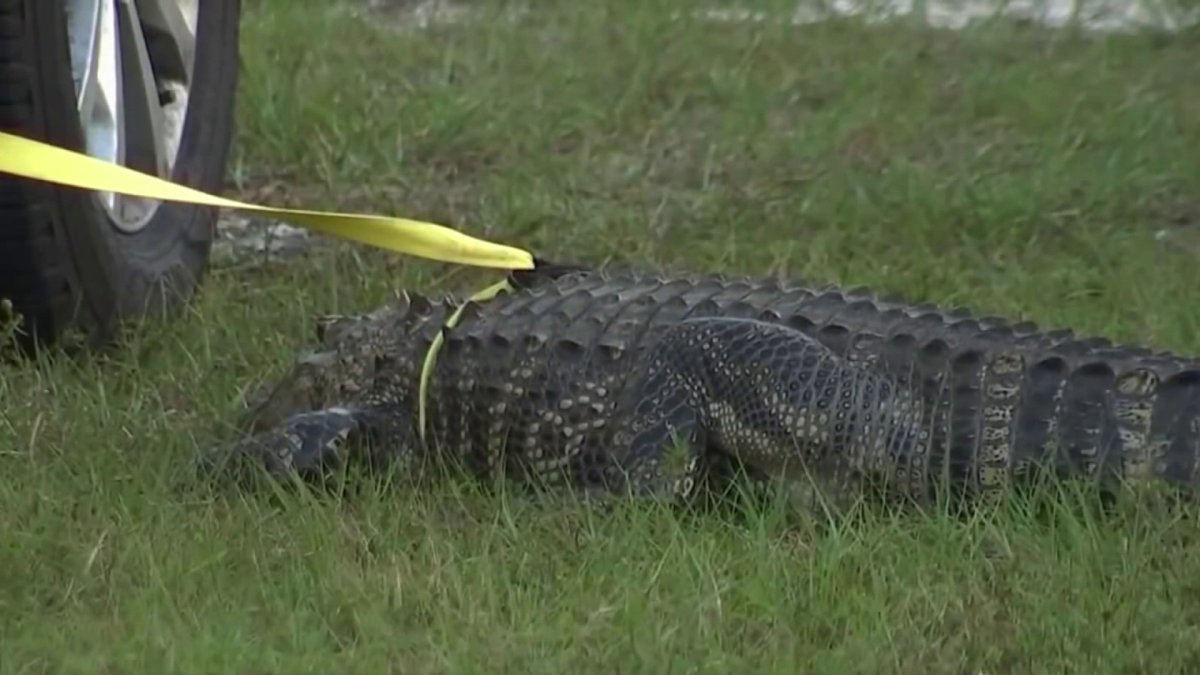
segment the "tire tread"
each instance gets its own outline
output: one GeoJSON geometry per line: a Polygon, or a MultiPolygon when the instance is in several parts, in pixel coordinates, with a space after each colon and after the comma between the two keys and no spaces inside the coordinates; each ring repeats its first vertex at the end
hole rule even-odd
{"type": "MultiPolygon", "coordinates": [[[[215,211],[180,207],[164,212],[157,225],[146,228],[157,240],[138,235],[119,242],[97,229],[102,222],[81,191],[0,174],[0,299],[9,299],[24,318],[22,346],[31,347],[52,341],[68,328],[81,328],[92,344],[109,343],[121,319],[173,310],[190,295],[204,270],[215,211]],[[156,288],[187,278],[180,294],[164,299],[156,288]]],[[[74,125],[74,106],[65,107],[63,97],[72,97],[65,46],[46,38],[61,31],[62,11],[49,0],[0,0],[0,130],[69,147],[79,137],[74,125]]],[[[240,12],[240,0],[204,0],[201,24],[207,22],[221,35],[205,44],[225,45],[203,61],[212,94],[195,98],[202,103],[198,118],[207,120],[197,131],[194,147],[205,147],[186,167],[187,182],[201,189],[215,189],[223,172],[231,128],[232,94],[237,74],[237,23],[240,12]]]]}

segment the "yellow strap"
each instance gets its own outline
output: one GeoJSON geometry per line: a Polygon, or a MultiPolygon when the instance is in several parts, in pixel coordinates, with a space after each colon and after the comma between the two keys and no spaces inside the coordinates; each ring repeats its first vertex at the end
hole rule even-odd
{"type": "Polygon", "coordinates": [[[448,318],[433,339],[423,361],[420,377],[418,396],[418,434],[423,443],[426,439],[426,430],[428,387],[437,358],[444,341],[445,331],[456,327],[468,304],[472,302],[480,302],[491,299],[503,292],[512,291],[512,286],[509,280],[505,279],[476,293],[456,309],[454,313],[448,318]]]}
{"type": "Polygon", "coordinates": [[[477,239],[440,225],[395,217],[276,208],[241,202],[216,196],[78,153],[0,131],[0,172],[72,187],[171,201],[265,213],[284,221],[393,251],[445,262],[506,269],[533,269],[535,260],[530,252],[477,239]]]}

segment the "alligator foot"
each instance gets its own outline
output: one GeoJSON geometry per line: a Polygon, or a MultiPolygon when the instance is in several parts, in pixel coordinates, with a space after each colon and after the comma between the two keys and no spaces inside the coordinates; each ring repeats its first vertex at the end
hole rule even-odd
{"type": "Polygon", "coordinates": [[[286,419],[281,425],[241,439],[231,445],[207,451],[199,459],[202,474],[220,482],[249,483],[260,477],[277,478],[293,477],[305,480],[321,479],[347,464],[364,464],[373,469],[398,464],[415,456],[411,430],[395,423],[397,411],[366,408],[332,407],[326,409],[296,414],[286,419]]]}
{"type": "Polygon", "coordinates": [[[913,469],[919,470],[923,449],[914,442],[921,418],[908,393],[876,369],[847,360],[802,331],[747,319],[708,318],[685,321],[672,329],[648,357],[646,375],[631,390],[623,411],[628,423],[617,445],[628,452],[622,464],[635,492],[690,501],[708,485],[714,458],[731,458],[748,469],[768,475],[787,477],[812,485],[822,497],[841,503],[864,478],[881,478],[907,488],[913,469]]]}

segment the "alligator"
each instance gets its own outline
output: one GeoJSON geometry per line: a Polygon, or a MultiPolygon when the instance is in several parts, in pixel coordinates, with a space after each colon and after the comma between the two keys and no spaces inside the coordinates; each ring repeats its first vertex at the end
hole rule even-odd
{"type": "Polygon", "coordinates": [[[277,477],[316,477],[348,464],[413,471],[450,459],[476,477],[557,486],[593,493],[685,502],[728,479],[730,466],[758,480],[782,479],[832,503],[869,492],[893,500],[925,504],[949,494],[978,503],[1045,476],[1076,481],[1113,496],[1124,486],[1158,485],[1186,495],[1200,482],[1200,359],[1003,318],[883,297],[867,288],[709,275],[671,275],[545,265],[538,270],[511,274],[503,290],[486,299],[398,292],[394,301],[369,314],[322,317],[316,324],[318,346],[297,358],[290,371],[255,401],[241,421],[239,438],[207,456],[209,468],[277,477]]]}

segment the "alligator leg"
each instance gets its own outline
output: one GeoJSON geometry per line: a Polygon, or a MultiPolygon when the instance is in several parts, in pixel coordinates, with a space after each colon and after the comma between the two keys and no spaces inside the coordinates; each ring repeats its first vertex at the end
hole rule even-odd
{"type": "Polygon", "coordinates": [[[623,466],[626,481],[634,494],[660,499],[687,499],[691,497],[697,481],[701,477],[708,441],[697,406],[675,373],[665,367],[650,373],[641,389],[648,394],[639,401],[629,425],[629,454],[623,466]]]}
{"type": "Polygon", "coordinates": [[[201,459],[201,465],[206,474],[243,483],[263,473],[270,477],[294,476],[304,479],[319,478],[347,464],[359,464],[374,468],[406,464],[416,458],[417,441],[411,426],[398,421],[404,416],[394,407],[333,407],[291,415],[276,427],[250,435],[229,446],[206,453],[201,459]]]}
{"type": "Polygon", "coordinates": [[[915,444],[920,432],[919,407],[909,393],[875,368],[846,360],[810,336],[788,327],[745,319],[705,318],[685,321],[668,332],[647,357],[645,376],[632,388],[624,404],[629,425],[618,432],[617,445],[627,453],[622,464],[635,492],[660,498],[689,499],[707,472],[707,457],[729,457],[756,474],[786,480],[793,488],[806,482],[823,496],[840,499],[855,480],[882,478],[889,483],[920,469],[923,450],[915,444]]]}

